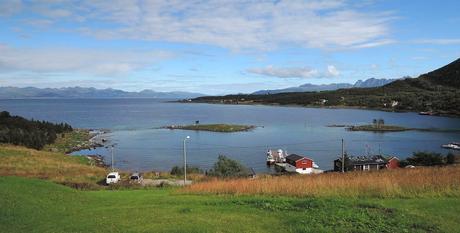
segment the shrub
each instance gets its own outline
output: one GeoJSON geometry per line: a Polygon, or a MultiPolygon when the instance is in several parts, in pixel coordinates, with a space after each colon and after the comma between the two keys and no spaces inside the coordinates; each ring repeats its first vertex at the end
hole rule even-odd
{"type": "Polygon", "coordinates": [[[429,166],[440,165],[444,164],[444,157],[443,155],[439,153],[429,152],[414,152],[412,156],[406,159],[409,164],[419,166],[429,166]]]}
{"type": "MultiPolygon", "coordinates": [[[[191,166],[187,166],[187,173],[190,174],[200,174],[205,173],[199,167],[191,166]]],[[[184,167],[174,166],[171,170],[170,174],[173,175],[179,176],[183,175],[184,167]]]]}
{"type": "Polygon", "coordinates": [[[449,164],[454,164],[456,159],[454,154],[450,153],[446,156],[446,163],[449,164]]]}
{"type": "Polygon", "coordinates": [[[213,176],[221,177],[225,178],[230,177],[245,177],[250,175],[251,174],[248,168],[247,168],[235,160],[233,160],[223,155],[219,155],[218,160],[214,165],[212,169],[208,172],[208,175],[213,176]]]}

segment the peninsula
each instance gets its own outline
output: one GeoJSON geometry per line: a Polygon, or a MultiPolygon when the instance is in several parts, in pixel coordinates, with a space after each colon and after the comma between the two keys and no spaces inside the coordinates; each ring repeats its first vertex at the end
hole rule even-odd
{"type": "Polygon", "coordinates": [[[206,96],[185,100],[182,102],[203,103],[230,104],[241,104],[252,105],[256,104],[294,106],[334,108],[358,108],[400,112],[408,111],[411,112],[433,112],[433,115],[453,116],[460,117],[460,108],[458,104],[460,93],[460,59],[457,60],[441,68],[422,75],[417,78],[408,78],[395,81],[380,87],[341,89],[332,91],[310,92],[276,93],[278,94],[240,94],[221,96],[206,96]]]}

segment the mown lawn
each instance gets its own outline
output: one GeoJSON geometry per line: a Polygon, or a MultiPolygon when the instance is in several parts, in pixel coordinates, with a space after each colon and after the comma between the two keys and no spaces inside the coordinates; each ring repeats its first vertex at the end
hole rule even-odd
{"type": "Polygon", "coordinates": [[[95,191],[79,191],[47,181],[15,177],[0,177],[0,232],[457,232],[460,228],[460,198],[420,198],[400,199],[388,198],[378,199],[366,198],[356,199],[334,198],[308,198],[253,196],[183,194],[174,189],[162,189],[111,191],[107,190],[95,191]]]}

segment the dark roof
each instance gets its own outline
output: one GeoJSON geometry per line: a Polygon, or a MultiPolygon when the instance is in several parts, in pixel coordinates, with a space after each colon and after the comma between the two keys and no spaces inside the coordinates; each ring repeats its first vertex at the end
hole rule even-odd
{"type": "Polygon", "coordinates": [[[306,158],[306,157],[295,154],[291,154],[286,157],[287,160],[297,161],[305,158],[310,160],[312,159],[306,158]]]}
{"type": "Polygon", "coordinates": [[[349,158],[351,162],[352,165],[358,165],[375,164],[385,164],[393,157],[387,158],[386,158],[380,155],[375,155],[373,156],[363,156],[351,157],[349,158]]]}

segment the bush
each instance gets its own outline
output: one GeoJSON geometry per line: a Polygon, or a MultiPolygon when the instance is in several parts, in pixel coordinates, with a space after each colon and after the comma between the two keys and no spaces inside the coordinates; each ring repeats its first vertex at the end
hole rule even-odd
{"type": "Polygon", "coordinates": [[[444,163],[444,157],[443,155],[439,153],[429,152],[414,152],[412,156],[406,159],[407,161],[410,165],[421,166],[426,166],[443,165],[444,163]]]}
{"type": "MultiPolygon", "coordinates": [[[[187,174],[200,174],[205,173],[199,167],[191,166],[187,166],[187,174]]],[[[184,167],[174,166],[171,170],[170,174],[173,175],[180,176],[184,174],[184,167]]]]}
{"type": "Polygon", "coordinates": [[[208,172],[208,175],[213,176],[225,178],[230,177],[246,177],[250,175],[251,174],[248,168],[247,168],[235,160],[233,160],[223,155],[219,155],[218,160],[214,165],[212,169],[208,172]]]}
{"type": "Polygon", "coordinates": [[[456,159],[454,154],[450,153],[446,156],[446,163],[449,164],[453,164],[455,163],[455,159],[456,159]]]}

